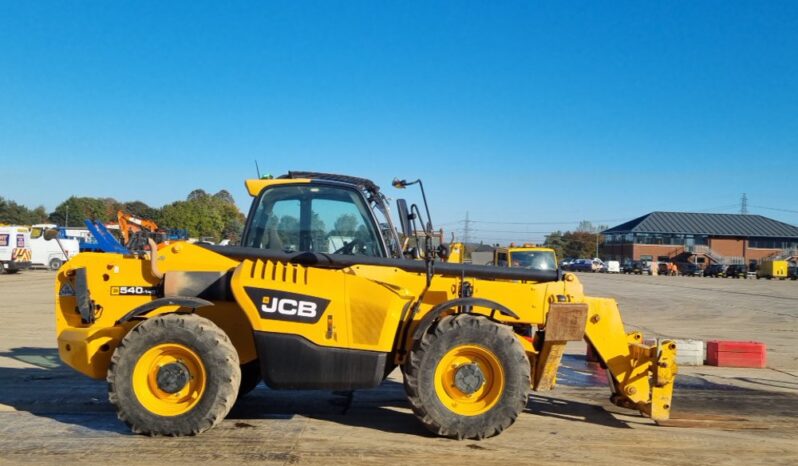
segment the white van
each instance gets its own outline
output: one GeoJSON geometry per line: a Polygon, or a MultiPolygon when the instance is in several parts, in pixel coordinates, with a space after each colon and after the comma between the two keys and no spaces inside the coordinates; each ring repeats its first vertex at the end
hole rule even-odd
{"type": "Polygon", "coordinates": [[[45,230],[52,228],[56,228],[56,225],[48,224],[38,224],[32,226],[30,233],[30,240],[29,244],[32,252],[32,256],[31,260],[32,266],[37,266],[46,267],[52,270],[57,270],[67,261],[79,253],[79,241],[75,239],[58,238],[66,253],[66,257],[55,240],[49,241],[45,240],[43,234],[45,230]]]}
{"type": "Polygon", "coordinates": [[[29,268],[31,264],[31,251],[29,247],[27,238],[29,231],[27,227],[13,226],[0,226],[0,273],[15,273],[21,270],[29,268]]]}
{"type": "Polygon", "coordinates": [[[605,263],[606,265],[606,270],[604,270],[608,273],[620,273],[621,269],[620,268],[620,262],[618,261],[610,260],[605,263]]]}

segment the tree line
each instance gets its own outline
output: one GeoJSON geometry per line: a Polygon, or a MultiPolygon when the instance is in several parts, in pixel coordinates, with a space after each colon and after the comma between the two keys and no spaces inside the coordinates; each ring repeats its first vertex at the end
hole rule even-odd
{"type": "Polygon", "coordinates": [[[141,201],[120,202],[112,198],[80,197],[72,196],[59,204],[54,211],[48,213],[43,206],[30,209],[13,201],[0,197],[0,224],[29,225],[40,223],[53,223],[61,226],[82,227],[86,219],[108,222],[116,222],[118,209],[138,217],[153,220],[161,228],[179,228],[187,230],[190,237],[201,238],[212,238],[216,241],[227,239],[238,241],[245,222],[245,216],[237,207],[231,194],[224,189],[212,195],[201,189],[195,189],[184,200],[176,201],[158,208],[152,207],[141,201]]]}
{"type": "Polygon", "coordinates": [[[574,231],[555,231],[546,236],[544,246],[554,249],[558,258],[590,258],[598,256],[598,252],[602,246],[603,242],[600,232],[607,229],[608,225],[593,226],[591,222],[587,221],[582,221],[574,231]]]}
{"type": "MultiPolygon", "coordinates": [[[[80,197],[72,196],[58,205],[53,212],[47,213],[43,206],[30,209],[13,201],[0,197],[0,224],[29,225],[39,223],[54,223],[61,226],[82,227],[86,218],[106,222],[116,222],[116,211],[122,210],[138,217],[154,220],[161,228],[186,228],[190,236],[197,238],[229,239],[233,242],[238,241],[246,219],[236,206],[232,195],[225,189],[211,195],[201,189],[195,189],[183,200],[155,208],[140,201],[119,202],[111,198],[80,197]]],[[[554,249],[558,258],[587,258],[595,256],[602,243],[600,232],[606,229],[606,225],[593,226],[590,221],[582,221],[574,231],[555,231],[546,236],[544,246],[554,249]]],[[[355,235],[355,217],[338,219],[334,229],[340,234],[346,236],[355,235]]],[[[279,231],[290,232],[299,229],[280,224],[279,231]]],[[[284,218],[283,222],[299,222],[292,218],[284,218]]],[[[325,230],[322,225],[313,230],[325,230]]],[[[280,238],[290,242],[293,238],[280,238]]],[[[313,219],[317,224],[321,219],[313,219]]]]}

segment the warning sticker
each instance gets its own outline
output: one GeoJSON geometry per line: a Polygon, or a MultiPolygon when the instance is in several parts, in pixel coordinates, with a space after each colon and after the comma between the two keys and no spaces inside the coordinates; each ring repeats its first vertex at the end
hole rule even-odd
{"type": "Polygon", "coordinates": [[[59,296],[63,297],[74,296],[76,294],[73,288],[69,282],[65,282],[61,287],[59,291],[59,296]]]}

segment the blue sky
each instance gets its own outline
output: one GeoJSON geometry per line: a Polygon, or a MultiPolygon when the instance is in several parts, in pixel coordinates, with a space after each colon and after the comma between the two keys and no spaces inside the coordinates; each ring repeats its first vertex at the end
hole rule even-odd
{"type": "Polygon", "coordinates": [[[467,210],[471,219],[498,223],[474,224],[472,234],[488,241],[540,239],[545,231],[573,228],[582,219],[613,225],[654,210],[736,212],[743,192],[747,193],[750,211],[798,225],[798,2],[471,2],[189,2],[1,2],[0,16],[0,195],[32,207],[41,204],[50,209],[71,194],[143,201],[156,206],[185,197],[194,188],[230,190],[244,210],[249,205],[242,179],[254,175],[255,158],[263,171],[277,175],[291,169],[341,172],[372,178],[393,197],[404,195],[389,186],[393,176],[424,179],[435,221],[457,231],[467,210]]]}

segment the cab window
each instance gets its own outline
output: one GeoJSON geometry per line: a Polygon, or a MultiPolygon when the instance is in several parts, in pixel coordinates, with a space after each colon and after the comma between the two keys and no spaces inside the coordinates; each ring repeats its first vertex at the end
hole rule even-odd
{"type": "Polygon", "coordinates": [[[362,255],[384,257],[384,247],[377,232],[371,213],[361,195],[355,190],[342,187],[310,185],[298,186],[278,186],[264,190],[259,199],[243,242],[244,246],[291,252],[312,252],[333,254],[362,255]]]}
{"type": "Polygon", "coordinates": [[[497,256],[496,265],[504,267],[505,265],[506,267],[508,263],[507,260],[507,253],[501,252],[503,253],[497,253],[497,256]]]}
{"type": "Polygon", "coordinates": [[[512,253],[512,267],[518,267],[536,270],[554,270],[557,268],[554,254],[550,251],[516,251],[512,253]]]}
{"type": "Polygon", "coordinates": [[[42,236],[43,232],[43,228],[41,227],[33,227],[31,230],[31,239],[37,239],[42,236]]]}

